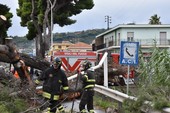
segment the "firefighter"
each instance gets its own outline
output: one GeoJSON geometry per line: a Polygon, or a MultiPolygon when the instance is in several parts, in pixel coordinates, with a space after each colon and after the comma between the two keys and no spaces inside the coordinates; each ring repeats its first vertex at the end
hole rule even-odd
{"type": "Polygon", "coordinates": [[[89,113],[94,113],[93,100],[94,92],[95,80],[94,71],[90,70],[89,67],[90,69],[92,65],[91,62],[90,62],[86,60],[87,61],[84,61],[81,68],[83,68],[80,70],[84,71],[84,74],[80,74],[80,79],[82,82],[83,86],[83,90],[80,103],[79,105],[79,109],[81,113],[87,113],[86,109],[85,108],[86,104],[87,105],[87,109],[89,113]]]}
{"type": "MultiPolygon", "coordinates": [[[[48,109],[47,113],[56,113],[57,108],[60,113],[64,113],[65,112],[64,109],[59,100],[60,97],[64,91],[68,91],[69,87],[68,86],[68,81],[66,75],[62,69],[61,71],[61,67],[62,63],[61,59],[57,58],[55,58],[51,67],[47,69],[40,75],[39,80],[43,80],[44,81],[43,86],[43,95],[42,93],[43,97],[44,97],[49,100],[50,104],[48,107],[48,109]]],[[[40,81],[36,81],[37,84],[40,81]]]]}

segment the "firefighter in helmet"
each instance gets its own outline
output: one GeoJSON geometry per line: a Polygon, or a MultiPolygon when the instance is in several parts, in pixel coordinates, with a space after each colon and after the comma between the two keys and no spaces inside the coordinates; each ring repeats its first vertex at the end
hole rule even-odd
{"type": "Polygon", "coordinates": [[[49,100],[50,104],[48,108],[48,112],[46,113],[56,113],[57,108],[60,113],[64,113],[65,112],[63,107],[60,103],[59,99],[63,92],[64,91],[68,91],[69,87],[68,86],[68,81],[66,75],[62,69],[61,71],[61,67],[62,63],[61,59],[57,58],[55,58],[53,62],[52,66],[47,69],[40,75],[39,80],[43,80],[44,81],[43,84],[43,97],[44,97],[49,100]]]}
{"type": "Polygon", "coordinates": [[[86,60],[87,61],[84,61],[81,68],[83,68],[80,70],[84,71],[84,74],[80,74],[80,78],[83,84],[83,90],[80,103],[79,105],[79,109],[81,113],[87,113],[86,109],[85,108],[86,104],[87,105],[87,109],[89,113],[94,113],[93,102],[94,91],[95,81],[94,71],[90,70],[89,67],[90,69],[92,65],[91,62],[90,62],[86,60]]]}

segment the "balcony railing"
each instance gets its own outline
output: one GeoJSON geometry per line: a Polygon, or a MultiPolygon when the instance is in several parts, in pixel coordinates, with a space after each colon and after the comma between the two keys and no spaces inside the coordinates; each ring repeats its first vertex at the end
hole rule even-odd
{"type": "MultiPolygon", "coordinates": [[[[159,39],[137,39],[132,41],[136,42],[140,42],[138,43],[142,46],[151,46],[156,43],[156,45],[163,45],[161,46],[166,45],[164,46],[169,45],[170,45],[170,39],[161,40],[159,39]]],[[[126,40],[121,40],[124,41],[128,41],[126,40]]]]}
{"type": "MultiPolygon", "coordinates": [[[[168,47],[170,46],[170,39],[164,40],[159,41],[161,40],[159,39],[137,39],[132,41],[133,42],[139,42],[139,45],[143,46],[147,46],[145,47],[149,46],[153,46],[155,44],[158,46],[165,47],[169,46],[168,47]]],[[[116,46],[121,46],[117,44],[119,43],[115,42],[117,43],[113,43],[111,40],[110,42],[107,43],[109,44],[104,43],[100,45],[95,46],[96,50],[102,49],[107,47],[116,46]]],[[[123,41],[128,41],[126,40],[120,40],[123,41]]]]}
{"type": "Polygon", "coordinates": [[[102,49],[106,47],[106,44],[102,44],[98,46],[96,46],[96,50],[102,49]]]}

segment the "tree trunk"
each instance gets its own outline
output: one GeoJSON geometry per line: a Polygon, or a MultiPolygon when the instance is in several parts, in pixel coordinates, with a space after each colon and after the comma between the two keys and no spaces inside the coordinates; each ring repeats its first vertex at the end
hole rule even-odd
{"type": "Polygon", "coordinates": [[[33,21],[33,23],[37,31],[37,36],[35,37],[36,39],[35,38],[36,42],[36,56],[40,57],[41,58],[45,58],[45,48],[44,50],[45,46],[44,39],[43,38],[43,34],[40,26],[42,26],[37,23],[39,23],[37,19],[36,21],[35,14],[36,11],[35,10],[35,5],[36,5],[34,0],[31,1],[32,5],[32,11],[30,16],[33,21]]]}

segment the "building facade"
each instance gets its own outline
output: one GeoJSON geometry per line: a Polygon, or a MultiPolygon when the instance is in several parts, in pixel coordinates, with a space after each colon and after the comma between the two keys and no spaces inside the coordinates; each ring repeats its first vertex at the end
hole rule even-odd
{"type": "Polygon", "coordinates": [[[82,42],[78,42],[74,44],[68,41],[63,41],[60,43],[54,43],[53,46],[53,51],[63,51],[78,52],[83,52],[92,51],[92,46],[86,43],[82,42]]]}
{"type": "Polygon", "coordinates": [[[68,41],[63,41],[60,43],[54,43],[53,46],[53,51],[63,51],[67,50],[69,46],[74,45],[74,44],[68,41]]]}
{"type": "Polygon", "coordinates": [[[68,50],[74,52],[85,52],[92,51],[92,46],[86,43],[82,42],[79,42],[75,43],[75,44],[68,47],[68,50]]]}
{"type": "Polygon", "coordinates": [[[112,52],[119,53],[121,40],[122,41],[126,41],[139,42],[141,48],[144,50],[146,49],[146,51],[156,43],[156,46],[160,48],[170,48],[170,25],[158,25],[140,24],[129,25],[121,24],[123,25],[118,25],[111,29],[107,31],[96,36],[95,41],[95,50],[99,51],[100,50],[107,48],[114,48],[112,52]]]}

